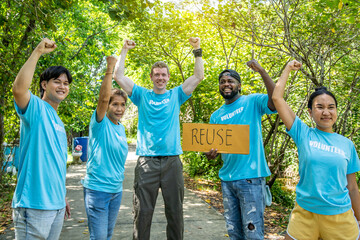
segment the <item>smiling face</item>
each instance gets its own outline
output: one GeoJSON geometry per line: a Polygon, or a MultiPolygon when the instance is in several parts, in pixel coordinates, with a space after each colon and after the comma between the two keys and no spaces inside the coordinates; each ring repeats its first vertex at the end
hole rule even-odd
{"type": "Polygon", "coordinates": [[[124,97],[118,95],[114,95],[112,98],[111,102],[109,104],[107,111],[107,116],[113,123],[117,125],[119,121],[122,117],[125,111],[126,107],[126,101],[124,97]]]}
{"type": "Polygon", "coordinates": [[[337,111],[336,104],[334,98],[326,94],[321,94],[314,98],[312,105],[312,109],[308,109],[310,115],[313,119],[315,122],[318,129],[323,131],[332,133],[333,132],[332,128],[335,123],[337,119],[337,111]]]}
{"type": "Polygon", "coordinates": [[[224,75],[220,78],[219,83],[219,89],[220,93],[223,97],[226,100],[230,100],[237,96],[238,96],[240,88],[241,88],[241,83],[234,78],[228,75],[224,75]]]}
{"type": "Polygon", "coordinates": [[[66,98],[69,92],[69,82],[66,74],[64,73],[59,76],[60,77],[50,79],[49,81],[43,81],[42,80],[41,85],[44,90],[44,95],[42,99],[51,104],[58,104],[66,98]]]}
{"type": "Polygon", "coordinates": [[[153,83],[154,84],[153,89],[155,93],[161,94],[166,92],[166,86],[169,80],[170,76],[170,75],[168,72],[167,68],[154,68],[151,73],[150,76],[153,83]]]}

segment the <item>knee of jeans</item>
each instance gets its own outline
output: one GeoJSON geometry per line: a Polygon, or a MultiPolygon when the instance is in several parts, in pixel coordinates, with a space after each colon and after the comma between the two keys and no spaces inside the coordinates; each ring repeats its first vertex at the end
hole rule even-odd
{"type": "Polygon", "coordinates": [[[251,222],[247,224],[247,229],[248,231],[252,231],[255,230],[255,225],[251,222]]]}
{"type": "Polygon", "coordinates": [[[233,224],[229,223],[227,223],[226,226],[228,232],[230,232],[234,230],[235,228],[233,224]]]}

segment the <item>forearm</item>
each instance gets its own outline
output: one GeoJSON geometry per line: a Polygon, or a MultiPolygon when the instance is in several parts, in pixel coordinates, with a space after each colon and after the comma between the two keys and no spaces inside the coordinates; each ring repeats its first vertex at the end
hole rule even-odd
{"type": "Polygon", "coordinates": [[[127,94],[131,96],[133,87],[134,85],[133,81],[130,78],[126,77],[125,76],[125,62],[128,49],[124,48],[121,51],[120,57],[115,66],[114,74],[114,78],[115,80],[119,85],[127,94]]]}
{"type": "Polygon", "coordinates": [[[185,81],[183,84],[183,90],[186,95],[190,95],[195,89],[202,80],[203,80],[204,76],[204,69],[202,57],[196,57],[195,59],[194,74],[187,79],[185,81]]]}
{"type": "Polygon", "coordinates": [[[295,120],[296,116],[295,114],[290,107],[283,98],[286,84],[290,71],[290,69],[285,68],[285,69],[280,77],[280,78],[276,84],[272,95],[272,99],[278,113],[281,119],[285,125],[288,130],[290,130],[295,120]]]}
{"type": "Polygon", "coordinates": [[[125,71],[125,63],[126,57],[128,50],[129,49],[122,48],[120,55],[120,57],[116,64],[115,69],[114,76],[116,79],[120,79],[124,77],[125,71]]]}
{"type": "Polygon", "coordinates": [[[204,79],[204,66],[202,57],[196,57],[195,59],[194,74],[197,80],[198,81],[196,85],[198,85],[201,81],[202,80],[204,79]]]}
{"type": "Polygon", "coordinates": [[[41,53],[40,53],[35,50],[31,55],[29,58],[22,67],[17,75],[15,80],[13,84],[13,93],[15,96],[20,95],[20,96],[26,93],[30,87],[34,74],[36,66],[38,61],[41,56],[41,53]]]}
{"type": "Polygon", "coordinates": [[[108,103],[111,95],[112,83],[112,75],[114,67],[114,65],[108,65],[106,71],[100,90],[99,95],[99,101],[103,101],[108,103]]]}
{"type": "Polygon", "coordinates": [[[108,64],[104,78],[102,82],[99,94],[98,105],[97,103],[96,118],[97,122],[101,122],[103,119],[105,115],[108,108],[109,103],[111,95],[112,81],[112,74],[115,63],[113,64],[108,64]]]}
{"type": "Polygon", "coordinates": [[[347,180],[348,184],[347,186],[349,193],[350,198],[351,200],[352,208],[354,212],[354,214],[357,220],[360,221],[360,196],[358,187],[356,179],[355,173],[353,173],[347,175],[347,180]]]}
{"type": "Polygon", "coordinates": [[[354,212],[354,214],[357,220],[360,221],[360,197],[358,189],[353,189],[355,190],[349,191],[349,193],[351,200],[352,208],[354,212]]]}
{"type": "Polygon", "coordinates": [[[277,99],[283,99],[284,94],[285,90],[286,83],[289,77],[290,71],[291,70],[287,67],[286,66],[280,77],[277,83],[276,84],[272,94],[272,98],[274,102],[277,99]]]}
{"type": "Polygon", "coordinates": [[[261,76],[266,87],[269,100],[268,102],[268,106],[271,110],[275,110],[275,106],[272,100],[272,97],[275,86],[275,84],[272,79],[269,75],[265,69],[261,69],[259,72],[259,73],[261,76]]]}

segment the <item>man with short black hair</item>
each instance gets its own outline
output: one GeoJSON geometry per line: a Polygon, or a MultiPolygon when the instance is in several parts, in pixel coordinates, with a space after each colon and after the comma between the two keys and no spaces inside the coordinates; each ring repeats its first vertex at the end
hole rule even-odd
{"type": "Polygon", "coordinates": [[[150,239],[150,231],[153,213],[160,187],[165,203],[165,213],[167,220],[167,239],[178,240],[183,239],[184,224],[183,221],[183,210],[184,188],[182,166],[179,156],[182,152],[180,141],[180,126],[179,119],[180,107],[191,95],[191,94],[204,77],[204,73],[202,57],[202,52],[199,38],[190,38],[190,43],[194,49],[193,51],[195,58],[194,75],[190,76],[182,85],[169,90],[165,89],[170,78],[169,68],[165,63],[161,61],[154,64],[151,70],[150,77],[153,83],[153,89],[151,90],[138,86],[129,78],[124,76],[125,68],[125,59],[128,50],[135,47],[135,43],[129,40],[125,40],[121,53],[120,58],[115,69],[115,79],[128,95],[132,101],[138,108],[139,113],[138,128],[137,155],[140,156],[135,169],[134,190],[134,232],[133,239],[147,240],[150,239]]]}
{"type": "Polygon", "coordinates": [[[57,113],[58,105],[65,99],[69,92],[69,86],[72,81],[71,75],[67,69],[61,66],[54,66],[47,69],[41,74],[40,83],[41,98],[33,95],[29,90],[37,63],[42,54],[51,53],[56,47],[55,42],[45,38],[37,46],[19,72],[13,84],[13,92],[16,110],[20,118],[20,155],[17,184],[12,203],[15,234],[15,239],[59,239],[65,214],[70,218],[70,207],[65,199],[66,191],[65,185],[67,157],[67,139],[64,126],[57,113]]]}
{"type": "MultiPolygon", "coordinates": [[[[241,95],[241,81],[240,76],[236,71],[228,69],[221,72],[219,76],[219,91],[225,100],[225,104],[222,106],[211,115],[210,123],[215,124],[239,124],[250,125],[250,150],[249,154],[221,154],[223,165],[219,172],[219,176],[221,180],[223,197],[224,215],[229,236],[231,240],[252,239],[264,239],[264,221],[263,217],[265,206],[264,198],[265,194],[265,177],[269,176],[270,172],[265,157],[261,129],[261,119],[262,115],[275,113],[275,108],[271,98],[275,85],[271,78],[263,68],[254,59],[246,64],[255,71],[260,73],[267,89],[267,94],[259,94],[241,95]]],[[[212,149],[211,151],[205,154],[209,159],[213,159],[218,155],[216,149],[212,149]]]]}

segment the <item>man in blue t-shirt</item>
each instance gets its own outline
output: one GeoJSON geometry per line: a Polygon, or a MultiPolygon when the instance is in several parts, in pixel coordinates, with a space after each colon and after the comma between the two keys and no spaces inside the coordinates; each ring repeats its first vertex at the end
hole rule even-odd
{"type": "Polygon", "coordinates": [[[67,148],[67,140],[64,125],[57,114],[57,110],[61,101],[65,99],[69,92],[69,86],[72,81],[71,75],[67,69],[61,66],[51,66],[40,75],[40,88],[41,98],[33,95],[29,90],[37,63],[42,54],[51,53],[56,47],[55,42],[45,38],[37,46],[19,72],[13,84],[13,92],[16,110],[20,118],[20,156],[17,183],[12,202],[15,233],[15,239],[59,239],[65,214],[70,218],[70,207],[65,198],[66,192],[65,182],[66,174],[67,148]]]}
{"type": "Polygon", "coordinates": [[[180,126],[179,119],[180,107],[191,95],[191,94],[204,77],[202,54],[199,38],[190,38],[190,43],[194,49],[195,60],[194,75],[190,76],[182,85],[169,90],[165,89],[170,77],[168,66],[162,61],[156,63],[152,66],[150,77],[153,83],[153,89],[151,90],[138,86],[129,78],[124,76],[125,68],[125,60],[128,50],[135,47],[135,43],[130,40],[125,40],[121,53],[120,58],[115,69],[115,75],[114,77],[117,82],[129,96],[132,101],[138,108],[139,116],[138,123],[137,146],[136,153],[140,156],[135,169],[134,190],[134,230],[133,239],[138,239],[145,240],[150,239],[150,231],[153,213],[159,189],[160,187],[165,203],[165,213],[167,220],[167,239],[179,240],[183,239],[184,224],[183,223],[183,208],[184,190],[182,166],[179,156],[182,152],[180,141],[180,126]]]}
{"type": "MultiPolygon", "coordinates": [[[[223,166],[219,172],[219,176],[222,183],[223,203],[225,211],[224,215],[228,232],[230,239],[238,240],[243,239],[264,239],[264,222],[263,217],[265,206],[264,198],[265,184],[265,177],[270,175],[270,171],[267,165],[265,157],[262,137],[261,122],[262,115],[275,113],[275,108],[271,98],[275,85],[271,78],[263,68],[254,59],[246,64],[255,71],[259,72],[265,84],[268,94],[259,94],[241,95],[241,82],[239,74],[233,70],[227,69],[221,72],[219,76],[219,91],[225,100],[225,104],[213,113],[210,119],[210,123],[215,124],[242,124],[250,126],[250,150],[249,154],[221,154],[223,162],[223,166]]],[[[214,159],[217,155],[217,150],[213,149],[205,155],[210,159],[214,159]]]]}

